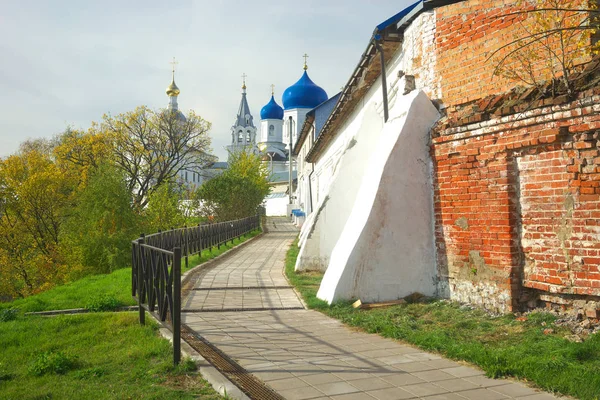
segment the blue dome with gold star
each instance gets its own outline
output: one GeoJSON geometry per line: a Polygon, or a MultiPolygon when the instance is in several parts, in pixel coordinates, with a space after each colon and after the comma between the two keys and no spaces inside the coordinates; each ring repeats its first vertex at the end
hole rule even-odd
{"type": "Polygon", "coordinates": [[[301,78],[293,85],[287,88],[284,92],[282,98],[283,105],[286,110],[298,108],[309,108],[311,109],[322,103],[328,99],[327,92],[312,81],[305,70],[301,78]]]}
{"type": "Polygon", "coordinates": [[[260,111],[260,116],[262,120],[269,119],[279,119],[279,120],[283,119],[284,112],[282,107],[277,104],[275,100],[273,94],[270,100],[260,111]]]}

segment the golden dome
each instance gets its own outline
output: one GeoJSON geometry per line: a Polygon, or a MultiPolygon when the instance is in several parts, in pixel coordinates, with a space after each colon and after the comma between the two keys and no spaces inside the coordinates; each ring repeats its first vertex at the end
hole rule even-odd
{"type": "Polygon", "coordinates": [[[174,72],[173,75],[172,81],[166,90],[166,94],[169,96],[178,96],[180,93],[180,91],[174,81],[174,72]]]}

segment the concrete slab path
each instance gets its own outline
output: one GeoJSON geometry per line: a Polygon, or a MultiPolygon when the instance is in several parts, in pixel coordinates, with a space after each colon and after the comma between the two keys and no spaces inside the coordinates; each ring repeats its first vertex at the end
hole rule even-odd
{"type": "Polygon", "coordinates": [[[269,232],[222,262],[201,272],[193,290],[184,303],[183,322],[248,371],[260,379],[286,399],[369,399],[388,400],[411,399],[446,400],[489,400],[502,399],[547,400],[558,398],[509,380],[487,379],[479,369],[454,362],[397,341],[354,330],[316,311],[306,310],[284,275],[285,254],[298,232],[293,225],[282,218],[271,218],[268,222],[269,232]]]}

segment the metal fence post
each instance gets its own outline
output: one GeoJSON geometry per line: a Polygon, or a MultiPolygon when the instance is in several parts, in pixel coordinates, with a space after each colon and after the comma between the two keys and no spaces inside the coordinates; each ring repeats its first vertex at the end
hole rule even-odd
{"type": "Polygon", "coordinates": [[[187,271],[189,267],[188,256],[190,252],[189,247],[189,233],[188,229],[186,225],[184,225],[184,229],[183,231],[184,235],[183,237],[185,252],[184,250],[185,258],[185,265],[186,271],[187,271]]]}
{"type": "Polygon", "coordinates": [[[138,243],[139,255],[139,259],[137,265],[137,287],[139,320],[141,325],[145,325],[145,310],[143,306],[143,300],[142,296],[144,292],[143,293],[144,278],[143,274],[145,259],[144,254],[144,250],[142,246],[145,242],[145,236],[142,232],[138,243]]]}
{"type": "Polygon", "coordinates": [[[173,313],[172,317],[173,337],[173,344],[174,352],[173,359],[175,365],[179,364],[181,355],[180,345],[181,339],[181,248],[177,247],[173,249],[173,292],[173,313]]]}

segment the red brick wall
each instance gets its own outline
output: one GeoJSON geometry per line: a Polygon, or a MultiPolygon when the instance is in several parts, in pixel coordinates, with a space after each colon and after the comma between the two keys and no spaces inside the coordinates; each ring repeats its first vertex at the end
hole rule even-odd
{"type": "Polygon", "coordinates": [[[516,84],[503,77],[493,77],[494,63],[486,60],[493,51],[513,40],[517,32],[518,27],[517,20],[523,18],[516,15],[504,18],[498,17],[517,10],[514,0],[469,0],[436,9],[436,48],[438,71],[441,75],[442,99],[446,105],[455,105],[475,100],[491,94],[505,93],[516,84]]]}
{"type": "Polygon", "coordinates": [[[449,128],[439,127],[435,131],[432,149],[435,165],[435,207],[438,260],[443,279],[447,279],[451,297],[500,311],[510,311],[523,300],[528,288],[551,293],[600,296],[600,154],[598,150],[600,127],[600,107],[591,105],[600,102],[600,96],[588,93],[577,102],[532,110],[525,114],[512,114],[470,125],[449,128]]]}
{"type": "MultiPolygon", "coordinates": [[[[500,75],[493,75],[498,62],[514,47],[501,48],[517,39],[528,35],[523,29],[523,24],[528,24],[534,18],[529,15],[521,14],[506,15],[532,7],[526,1],[523,6],[517,6],[515,0],[468,0],[436,9],[436,26],[435,41],[437,64],[437,72],[440,76],[442,100],[450,109],[454,106],[495,94],[505,93],[521,82],[512,81],[500,75]],[[494,51],[501,49],[492,57],[494,51]]],[[[576,64],[587,61],[581,58],[576,64]]],[[[538,71],[538,74],[543,75],[545,70],[538,71]]]]}

